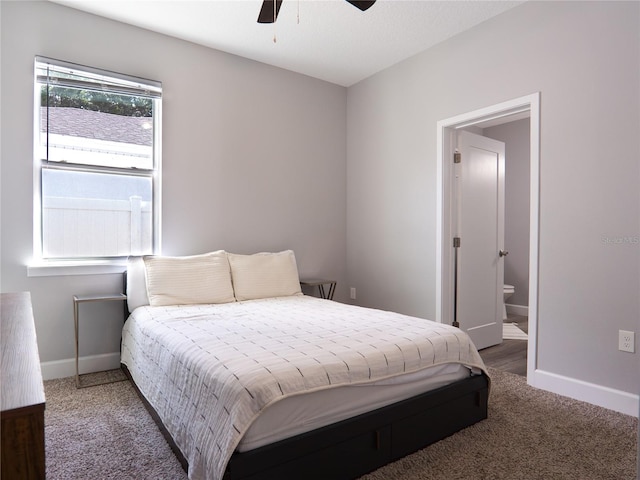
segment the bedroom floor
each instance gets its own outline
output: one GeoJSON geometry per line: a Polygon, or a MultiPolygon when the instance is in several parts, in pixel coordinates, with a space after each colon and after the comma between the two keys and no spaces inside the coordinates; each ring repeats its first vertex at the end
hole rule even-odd
{"type": "MultiPolygon", "coordinates": [[[[526,377],[527,367],[527,346],[528,342],[524,340],[504,340],[501,344],[483,349],[479,351],[480,355],[487,366],[526,377]]],[[[528,317],[524,316],[509,315],[505,322],[516,323],[521,330],[528,333],[528,317]]]]}

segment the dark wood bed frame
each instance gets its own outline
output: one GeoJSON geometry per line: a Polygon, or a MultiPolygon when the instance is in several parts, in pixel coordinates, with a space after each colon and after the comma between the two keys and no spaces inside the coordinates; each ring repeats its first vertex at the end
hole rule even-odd
{"type": "MultiPolygon", "coordinates": [[[[297,480],[302,479],[335,480],[356,478],[438,441],[464,428],[487,418],[489,382],[485,375],[471,377],[391,405],[330,425],[243,453],[235,452],[229,461],[223,480],[297,480]]],[[[187,462],[153,408],[138,389],[125,365],[121,366],[133,384],[139,396],[157,424],[186,471],[187,462]]]]}

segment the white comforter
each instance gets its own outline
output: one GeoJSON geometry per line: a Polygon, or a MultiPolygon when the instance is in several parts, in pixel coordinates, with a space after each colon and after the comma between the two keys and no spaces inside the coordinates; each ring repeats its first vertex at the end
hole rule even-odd
{"type": "Polygon", "coordinates": [[[191,479],[221,479],[229,459],[245,431],[265,407],[288,396],[348,384],[366,383],[450,362],[483,369],[483,362],[468,336],[459,329],[431,321],[378,310],[361,308],[307,296],[293,296],[215,305],[140,307],[133,312],[123,330],[122,359],[142,393],[153,406],[187,460],[191,479]]]}

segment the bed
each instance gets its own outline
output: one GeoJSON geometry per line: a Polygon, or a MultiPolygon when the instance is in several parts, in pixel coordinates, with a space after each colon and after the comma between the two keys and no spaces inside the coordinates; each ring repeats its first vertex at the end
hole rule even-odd
{"type": "Polygon", "coordinates": [[[302,295],[293,251],[240,255],[220,251],[189,257],[146,257],[129,260],[127,290],[130,315],[123,329],[122,364],[192,479],[240,479],[355,478],[486,418],[489,380],[479,354],[466,334],[451,326],[390,312],[364,308],[302,295]]]}

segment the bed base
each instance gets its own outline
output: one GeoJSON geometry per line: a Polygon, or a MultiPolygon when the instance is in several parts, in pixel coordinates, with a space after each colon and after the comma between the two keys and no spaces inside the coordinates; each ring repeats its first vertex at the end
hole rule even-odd
{"type": "MultiPolygon", "coordinates": [[[[446,386],[349,419],[246,452],[237,452],[230,458],[223,480],[296,480],[301,479],[336,480],[356,478],[438,441],[464,428],[487,418],[488,392],[488,379],[484,374],[467,378],[446,386]]],[[[122,367],[184,468],[187,470],[187,463],[157,414],[135,385],[126,366],[122,367]]]]}

